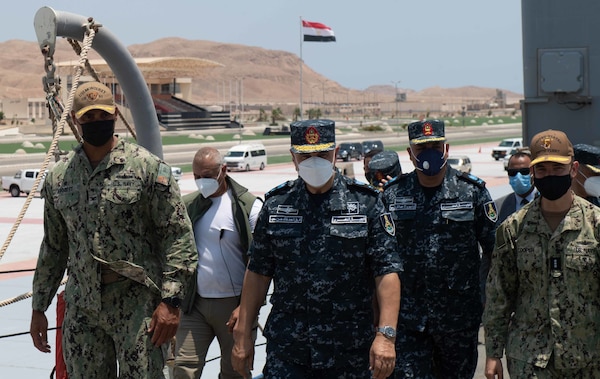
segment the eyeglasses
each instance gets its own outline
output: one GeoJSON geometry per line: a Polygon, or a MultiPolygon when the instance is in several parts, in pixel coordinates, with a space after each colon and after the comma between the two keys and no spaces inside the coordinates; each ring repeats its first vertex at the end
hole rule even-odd
{"type": "Polygon", "coordinates": [[[508,169],[508,175],[512,177],[517,175],[517,173],[520,173],[522,175],[530,175],[530,168],[523,168],[519,169],[508,169]]]}

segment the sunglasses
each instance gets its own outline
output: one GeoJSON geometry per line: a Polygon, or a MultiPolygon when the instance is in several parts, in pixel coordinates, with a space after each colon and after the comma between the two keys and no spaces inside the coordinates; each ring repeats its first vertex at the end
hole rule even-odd
{"type": "Polygon", "coordinates": [[[517,175],[517,173],[520,173],[522,175],[530,175],[530,168],[523,168],[519,169],[507,169],[508,175],[512,177],[517,175]]]}

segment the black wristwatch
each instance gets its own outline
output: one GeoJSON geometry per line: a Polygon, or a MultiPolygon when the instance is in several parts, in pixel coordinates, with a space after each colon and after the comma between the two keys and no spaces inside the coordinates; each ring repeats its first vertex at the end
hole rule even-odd
{"type": "Polygon", "coordinates": [[[180,308],[181,304],[181,300],[180,298],[175,296],[170,296],[172,297],[167,297],[162,299],[161,301],[166,304],[174,308],[180,308]]]}
{"type": "Polygon", "coordinates": [[[377,327],[376,330],[376,331],[383,334],[383,336],[389,339],[392,339],[396,337],[396,331],[393,327],[389,326],[385,326],[381,327],[377,327]]]}

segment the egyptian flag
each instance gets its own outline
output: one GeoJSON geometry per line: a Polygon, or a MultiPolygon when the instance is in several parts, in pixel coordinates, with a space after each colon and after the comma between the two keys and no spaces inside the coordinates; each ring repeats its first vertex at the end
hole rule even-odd
{"type": "Polygon", "coordinates": [[[302,20],[303,33],[304,37],[303,41],[307,42],[335,42],[336,40],[333,30],[329,27],[323,24],[316,22],[311,22],[302,20]]]}

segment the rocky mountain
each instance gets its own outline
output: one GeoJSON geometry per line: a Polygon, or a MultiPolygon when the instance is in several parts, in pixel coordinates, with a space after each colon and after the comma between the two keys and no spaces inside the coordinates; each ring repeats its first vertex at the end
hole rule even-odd
{"type": "MultiPolygon", "coordinates": [[[[276,103],[297,102],[299,97],[299,57],[293,53],[235,44],[227,44],[201,40],[189,40],[174,37],[161,39],[145,44],[136,44],[128,47],[133,57],[140,58],[153,57],[189,57],[207,60],[207,65],[203,69],[194,71],[190,74],[193,80],[192,101],[199,104],[211,104],[222,103],[238,96],[243,96],[244,103],[276,103]]],[[[0,99],[12,98],[43,97],[42,78],[45,74],[43,57],[36,42],[17,40],[10,40],[0,43],[0,99]]],[[[303,98],[307,101],[320,101],[325,92],[329,102],[357,102],[364,101],[365,97],[382,101],[393,101],[396,89],[391,85],[375,85],[363,90],[349,89],[321,75],[305,65],[303,69],[303,98]]],[[[449,88],[431,87],[418,92],[408,89],[402,89],[407,95],[408,99],[415,98],[454,97],[492,99],[496,94],[496,88],[469,87],[449,88]]],[[[56,62],[77,61],[78,57],[65,39],[58,39],[54,58],[56,62]]],[[[504,91],[510,103],[522,98],[521,94],[504,91]]],[[[99,58],[97,53],[91,51],[89,59],[99,58]]]]}

